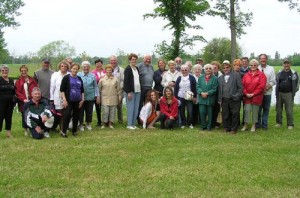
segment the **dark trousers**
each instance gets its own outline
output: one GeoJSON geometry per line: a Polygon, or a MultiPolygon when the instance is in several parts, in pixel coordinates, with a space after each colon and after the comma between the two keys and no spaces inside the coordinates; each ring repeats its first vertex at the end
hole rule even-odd
{"type": "Polygon", "coordinates": [[[282,120],[283,106],[285,107],[287,123],[287,126],[294,126],[293,117],[293,110],[294,98],[292,94],[292,92],[285,93],[281,92],[279,92],[276,102],[276,123],[278,124],[282,124],[282,120]]]}
{"type": "Polygon", "coordinates": [[[78,130],[77,129],[79,118],[80,111],[79,106],[79,101],[68,101],[68,106],[66,108],[64,117],[63,126],[63,130],[62,130],[65,135],[69,125],[69,123],[72,117],[73,124],[72,133],[74,133],[78,130]]]}
{"type": "Polygon", "coordinates": [[[201,123],[201,127],[202,129],[206,129],[210,130],[212,127],[212,114],[213,106],[209,105],[200,104],[199,107],[201,123]]]}
{"type": "Polygon", "coordinates": [[[231,99],[224,99],[223,97],[222,104],[222,109],[223,127],[228,131],[237,131],[239,125],[240,119],[240,115],[241,101],[235,101],[231,99]]]}
{"type": "Polygon", "coordinates": [[[192,124],[193,112],[193,101],[189,101],[179,97],[178,99],[180,100],[181,104],[179,109],[180,111],[181,126],[183,126],[188,125],[188,126],[192,124]],[[185,108],[187,111],[187,117],[185,114],[185,108]]]}
{"type": "Polygon", "coordinates": [[[14,106],[14,104],[12,100],[1,100],[0,103],[0,131],[2,131],[3,123],[4,119],[5,121],[5,130],[11,130],[12,122],[12,118],[14,106]]]}
{"type": "Polygon", "coordinates": [[[176,122],[176,120],[172,119],[168,119],[166,115],[165,114],[161,114],[159,119],[160,119],[161,124],[160,127],[162,129],[173,129],[176,122]]]}
{"type": "Polygon", "coordinates": [[[96,101],[94,102],[96,111],[97,119],[97,125],[100,126],[101,126],[101,121],[102,123],[101,118],[101,103],[99,104],[96,103],[96,101]]]}
{"type": "Polygon", "coordinates": [[[85,119],[86,123],[90,123],[92,122],[92,118],[93,112],[94,101],[84,101],[84,102],[80,110],[79,121],[80,125],[84,124],[83,123],[84,117],[84,113],[85,115],[85,119]]]}
{"type": "MultiPolygon", "coordinates": [[[[45,131],[43,132],[48,132],[49,130],[50,129],[46,127],[42,121],[42,119],[40,116],[39,119],[31,117],[30,116],[31,121],[32,119],[34,123],[35,122],[37,125],[38,126],[43,130],[45,131]]],[[[44,133],[39,133],[34,129],[36,128],[29,128],[30,131],[33,138],[36,139],[42,139],[44,137],[44,133]]]]}
{"type": "Polygon", "coordinates": [[[212,128],[215,128],[216,126],[220,126],[220,123],[217,123],[217,118],[220,111],[220,104],[217,102],[216,102],[213,107],[212,112],[212,128]]]}
{"type": "Polygon", "coordinates": [[[55,112],[56,110],[56,114],[54,114],[54,123],[52,129],[56,129],[58,125],[60,126],[60,130],[62,130],[63,126],[63,122],[65,109],[56,109],[55,112]]]}
{"type": "Polygon", "coordinates": [[[193,124],[194,126],[201,123],[200,120],[199,108],[199,104],[193,104],[193,124]]]}

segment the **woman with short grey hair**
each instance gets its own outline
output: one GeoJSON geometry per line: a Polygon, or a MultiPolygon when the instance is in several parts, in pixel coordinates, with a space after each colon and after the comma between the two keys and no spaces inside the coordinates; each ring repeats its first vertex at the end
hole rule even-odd
{"type": "Polygon", "coordinates": [[[0,71],[1,69],[0,84],[0,133],[2,130],[3,122],[5,119],[5,124],[6,136],[8,137],[12,137],[11,132],[12,121],[13,109],[16,101],[15,100],[15,88],[13,79],[8,77],[9,71],[9,67],[6,65],[2,65],[0,71]]]}

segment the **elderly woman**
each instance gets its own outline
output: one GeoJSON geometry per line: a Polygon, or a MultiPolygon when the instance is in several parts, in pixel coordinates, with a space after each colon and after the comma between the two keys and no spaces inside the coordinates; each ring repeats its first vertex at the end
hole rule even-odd
{"type": "Polygon", "coordinates": [[[157,120],[158,120],[160,115],[159,100],[159,95],[157,91],[155,90],[149,90],[147,93],[147,95],[144,106],[142,108],[139,116],[140,120],[143,125],[143,129],[149,128],[150,129],[156,128],[152,125],[154,125],[157,120]]]}
{"type": "Polygon", "coordinates": [[[239,74],[242,80],[244,74],[241,72],[242,61],[239,59],[235,59],[233,62],[233,71],[234,71],[238,73],[239,73],[239,74]]]}
{"type": "Polygon", "coordinates": [[[71,73],[64,76],[62,80],[60,89],[61,93],[61,96],[63,100],[63,106],[65,109],[65,113],[63,121],[63,128],[61,132],[61,136],[66,138],[67,136],[67,131],[71,117],[72,115],[72,121],[73,125],[72,128],[72,132],[73,136],[77,136],[77,129],[80,111],[81,108],[84,102],[84,91],[83,82],[81,78],[82,77],[77,76],[78,70],[80,69],[80,65],[76,63],[73,63],[70,68],[71,69],[71,73]]]}
{"type": "MultiPolygon", "coordinates": [[[[218,100],[215,100],[215,103],[213,107],[212,120],[212,128],[219,128],[221,124],[222,123],[217,122],[217,118],[220,111],[220,103],[219,105],[218,100]]],[[[221,71],[219,70],[221,70],[221,66],[222,66],[220,62],[216,61],[212,61],[211,64],[213,67],[213,73],[217,78],[223,75],[221,71]]],[[[217,91],[216,95],[217,93],[216,98],[218,98],[218,93],[217,91]]]]}
{"type": "Polygon", "coordinates": [[[258,114],[259,108],[262,103],[264,94],[264,90],[266,85],[267,80],[265,74],[258,69],[259,62],[255,59],[250,60],[250,71],[246,73],[245,74],[242,80],[243,86],[244,87],[243,92],[244,96],[243,100],[244,108],[244,125],[241,131],[244,131],[248,129],[248,124],[250,121],[250,116],[252,112],[252,123],[251,132],[255,132],[256,128],[255,125],[258,120],[258,114]]]}
{"type": "MultiPolygon", "coordinates": [[[[196,124],[200,123],[199,106],[198,102],[199,98],[199,96],[197,93],[197,100],[193,105],[193,125],[198,125],[196,124]]],[[[201,74],[203,69],[202,66],[203,65],[197,64],[195,66],[194,64],[193,71],[193,76],[195,77],[197,84],[198,82],[198,80],[201,74]]]]}
{"type": "Polygon", "coordinates": [[[124,90],[126,94],[127,114],[127,129],[134,130],[138,128],[135,125],[138,114],[138,111],[141,94],[141,86],[139,78],[139,71],[136,65],[138,57],[136,54],[131,53],[128,58],[129,60],[129,65],[125,68],[124,73],[124,85],[123,90],[124,90]]]}
{"type": "Polygon", "coordinates": [[[59,123],[60,127],[60,130],[62,130],[63,126],[64,112],[63,101],[61,95],[60,88],[63,77],[68,74],[69,66],[70,66],[68,62],[66,61],[61,61],[58,65],[59,71],[53,73],[51,77],[50,84],[50,100],[52,104],[53,104],[56,111],[60,116],[54,116],[56,117],[55,122],[53,128],[56,128],[59,123]]]}
{"type": "Polygon", "coordinates": [[[117,78],[113,76],[113,69],[112,65],[108,64],[105,69],[106,71],[106,75],[102,78],[100,80],[98,85],[101,98],[101,102],[103,109],[102,119],[103,123],[101,127],[101,128],[105,128],[106,125],[110,128],[114,128],[113,124],[115,120],[115,113],[117,106],[122,99],[122,92],[120,88],[120,84],[117,78]]]}
{"type": "Polygon", "coordinates": [[[171,61],[168,61],[168,65],[169,69],[168,71],[164,73],[161,84],[162,84],[163,87],[167,87],[168,86],[174,89],[175,85],[175,83],[177,79],[180,75],[180,72],[176,70],[175,66],[175,62],[173,60],[169,60],[171,61]]]}
{"type": "Polygon", "coordinates": [[[3,121],[4,120],[5,120],[5,124],[6,136],[8,137],[12,137],[11,132],[12,121],[13,109],[16,101],[15,100],[15,88],[13,79],[8,77],[9,71],[9,67],[6,65],[2,65],[0,68],[1,68],[0,87],[0,132],[2,131],[3,121]]]}
{"type": "Polygon", "coordinates": [[[186,124],[188,127],[193,128],[192,120],[193,118],[193,105],[196,101],[197,94],[196,89],[196,85],[197,83],[195,77],[190,74],[189,73],[189,67],[186,65],[182,65],[181,68],[181,76],[178,77],[176,81],[174,92],[176,97],[180,100],[181,105],[180,106],[180,110],[181,128],[185,128],[186,124]],[[185,110],[187,110],[187,116],[186,118],[185,110]]]}
{"type": "MultiPolygon", "coordinates": [[[[99,59],[99,58],[95,60],[95,69],[91,73],[95,75],[97,84],[99,83],[100,79],[104,77],[106,73],[105,69],[103,67],[103,63],[102,59],[99,59]]],[[[101,121],[101,103],[97,104],[97,102],[95,99],[95,106],[97,118],[97,126],[101,126],[102,122],[101,121]]]]}
{"type": "Polygon", "coordinates": [[[164,92],[164,94],[160,101],[160,112],[161,110],[160,119],[161,124],[160,128],[163,129],[173,129],[177,118],[178,116],[178,101],[176,97],[174,96],[173,89],[170,87],[165,87],[164,92]]]}
{"type": "Polygon", "coordinates": [[[26,123],[24,117],[24,113],[23,108],[25,103],[29,101],[31,98],[31,93],[34,87],[38,87],[38,85],[34,79],[28,75],[28,68],[26,65],[22,65],[19,69],[19,70],[21,74],[19,78],[15,83],[15,90],[16,96],[18,100],[18,106],[19,110],[22,114],[22,128],[23,126],[25,136],[28,136],[28,133],[26,123]]]}
{"type": "Polygon", "coordinates": [[[197,88],[197,92],[199,95],[199,101],[198,99],[200,115],[201,123],[201,129],[204,130],[209,130],[209,132],[212,128],[212,114],[213,106],[215,105],[217,89],[218,87],[218,82],[217,78],[213,73],[213,66],[210,64],[206,64],[204,67],[205,74],[201,75],[199,79],[198,78],[197,88]]]}
{"type": "Polygon", "coordinates": [[[94,74],[90,73],[90,65],[89,61],[83,61],[81,65],[82,67],[82,72],[78,72],[78,76],[82,78],[84,90],[84,102],[81,109],[79,117],[79,124],[80,131],[84,131],[84,124],[83,126],[84,114],[85,116],[86,127],[90,132],[92,129],[91,125],[93,113],[93,108],[95,100],[98,105],[100,102],[99,93],[99,89],[97,83],[96,78],[94,74]]]}
{"type": "Polygon", "coordinates": [[[159,59],[158,62],[158,71],[157,69],[154,73],[153,79],[155,84],[154,86],[154,90],[158,91],[159,93],[160,98],[163,94],[163,90],[164,88],[161,83],[162,81],[163,76],[164,74],[167,70],[165,69],[166,65],[165,61],[161,59],[159,59]]]}

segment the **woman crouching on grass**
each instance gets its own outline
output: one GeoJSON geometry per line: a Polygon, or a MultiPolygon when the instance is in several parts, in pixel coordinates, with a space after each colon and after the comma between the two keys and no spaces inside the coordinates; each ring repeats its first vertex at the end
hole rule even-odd
{"type": "Polygon", "coordinates": [[[167,86],[164,90],[164,92],[163,96],[160,100],[160,109],[161,113],[160,118],[161,124],[160,128],[163,129],[173,129],[176,122],[176,120],[178,116],[178,101],[176,97],[174,95],[173,90],[171,87],[167,86]]]}
{"type": "Polygon", "coordinates": [[[159,100],[158,102],[159,96],[159,95],[157,91],[153,90],[149,90],[147,94],[147,95],[144,106],[142,107],[139,118],[140,118],[140,120],[143,125],[143,129],[147,129],[145,128],[151,129],[156,128],[153,126],[158,119],[159,119],[160,113],[159,100]]]}

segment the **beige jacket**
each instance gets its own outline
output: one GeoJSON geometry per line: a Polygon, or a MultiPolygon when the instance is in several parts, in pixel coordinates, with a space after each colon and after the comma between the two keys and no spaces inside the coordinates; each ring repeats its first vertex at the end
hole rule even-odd
{"type": "Polygon", "coordinates": [[[120,84],[117,78],[113,76],[109,77],[107,76],[103,76],[105,77],[101,78],[98,84],[99,88],[99,91],[101,99],[101,105],[112,106],[118,105],[118,104],[121,99],[121,93],[120,84]]]}

